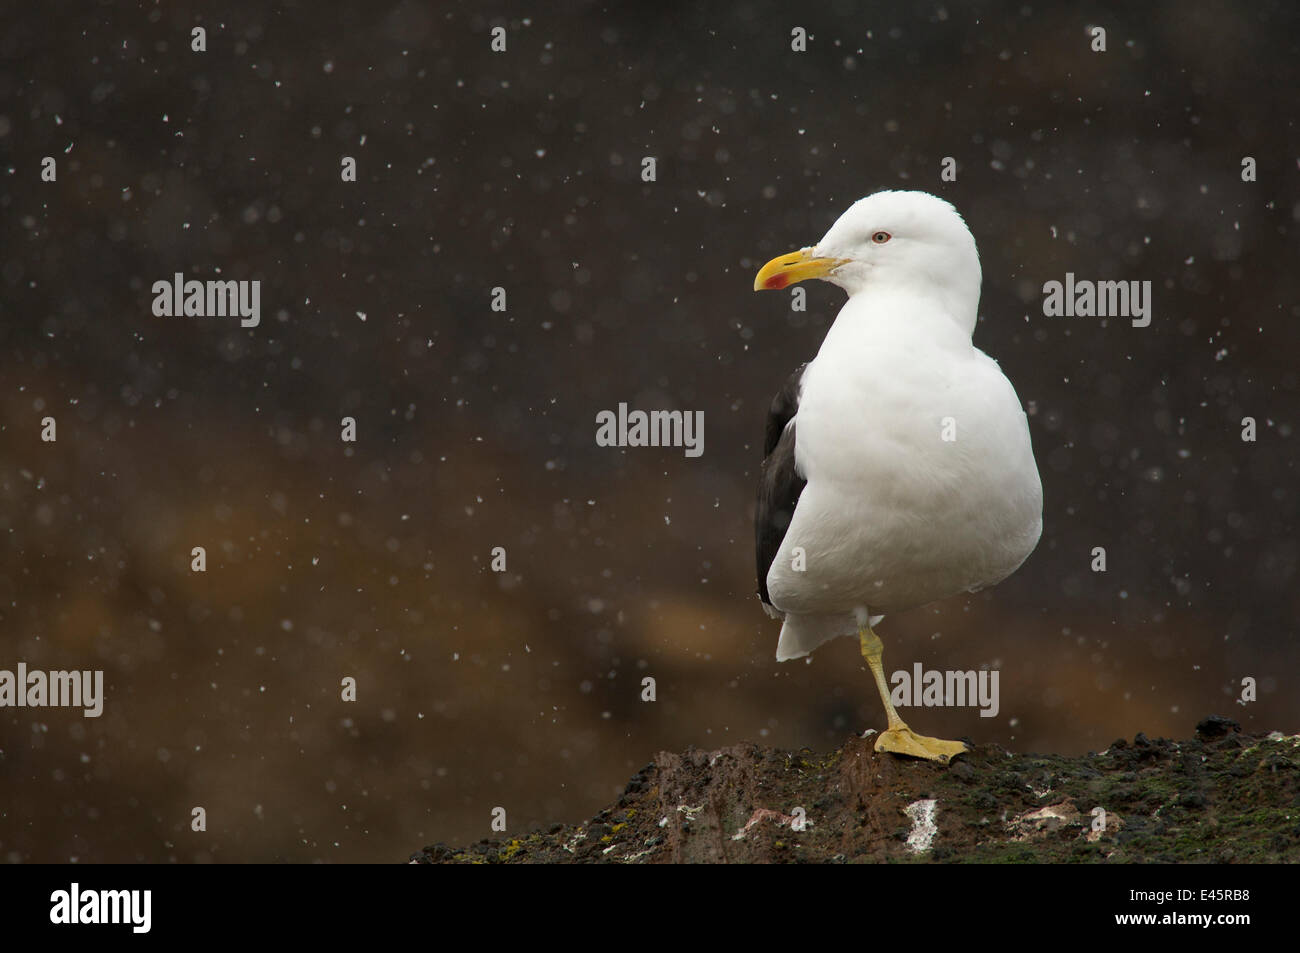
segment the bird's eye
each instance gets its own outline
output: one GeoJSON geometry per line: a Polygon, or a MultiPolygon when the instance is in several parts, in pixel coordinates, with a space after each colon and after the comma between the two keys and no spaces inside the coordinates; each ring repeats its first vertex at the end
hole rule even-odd
{"type": "Polygon", "coordinates": [[[888,232],[882,231],[878,231],[872,235],[872,242],[879,244],[883,244],[889,241],[892,237],[888,232]]]}

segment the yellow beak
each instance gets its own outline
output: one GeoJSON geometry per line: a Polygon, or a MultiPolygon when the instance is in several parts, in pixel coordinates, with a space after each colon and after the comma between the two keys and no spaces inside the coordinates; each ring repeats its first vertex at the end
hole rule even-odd
{"type": "Polygon", "coordinates": [[[814,278],[824,278],[833,270],[849,260],[814,256],[810,247],[772,259],[759,270],[754,281],[754,290],[780,290],[794,283],[814,278]]]}

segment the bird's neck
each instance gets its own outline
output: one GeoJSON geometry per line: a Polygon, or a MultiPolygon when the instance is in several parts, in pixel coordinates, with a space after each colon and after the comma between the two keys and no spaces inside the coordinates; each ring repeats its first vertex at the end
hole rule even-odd
{"type": "Polygon", "coordinates": [[[857,342],[872,346],[893,343],[969,350],[977,318],[977,302],[972,303],[968,295],[961,301],[955,301],[939,289],[893,288],[887,285],[876,285],[853,294],[845,304],[827,336],[827,343],[835,339],[834,346],[852,346],[857,342]]]}

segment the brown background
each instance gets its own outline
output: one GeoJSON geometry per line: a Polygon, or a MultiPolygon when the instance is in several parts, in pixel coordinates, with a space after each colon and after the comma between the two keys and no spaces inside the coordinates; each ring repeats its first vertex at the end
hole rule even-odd
{"type": "Polygon", "coordinates": [[[206,2],[8,10],[0,24],[0,668],[103,668],[108,700],[100,720],[59,709],[0,709],[0,857],[12,861],[399,861],[422,844],[485,837],[493,806],[507,807],[511,832],[588,816],[659,750],[748,741],[827,748],[884,718],[854,643],[841,639],[807,662],[775,663],[776,630],[753,597],[751,503],[766,403],[786,373],[813,355],[843,296],[828,284],[811,287],[806,315],[749,285],[767,257],[815,241],[850,201],[884,186],[930,189],[954,201],[977,236],[985,277],[977,344],[1000,361],[1026,404],[1047,498],[1043,540],[1022,571],[995,589],[886,620],[887,668],[1000,668],[1001,715],[981,720],[974,709],[915,712],[920,730],[1072,754],[1139,732],[1187,736],[1198,717],[1219,710],[1255,728],[1299,729],[1296,567],[1297,278],[1296,17],[1286,4],[1167,3],[1059,13],[1030,4],[628,5],[548,4],[529,19],[482,5],[305,2],[218,12],[206,2]],[[1082,278],[1154,282],[1153,324],[1042,316],[1040,286],[1070,271],[1082,278]],[[595,447],[595,413],[619,405],[704,411],[706,453],[595,447]],[[263,320],[152,317],[150,285],[179,271],[199,279],[260,279],[263,320]],[[1256,705],[1234,704],[1242,676],[1260,680],[1256,705]],[[359,182],[339,182],[340,156],[358,158],[359,182]],[[488,30],[508,26],[509,52],[491,53],[488,30]],[[1108,28],[1108,52],[1090,51],[1090,23],[1108,28]],[[208,573],[188,571],[193,545],[208,547],[208,573]],[[341,416],[358,419],[356,446],[339,442],[341,416]],[[208,28],[208,53],[189,51],[191,26],[208,28]],[[1109,572],[1089,572],[1091,547],[1107,547],[1109,572]],[[808,53],[789,51],[792,26],[810,31],[808,53]],[[507,548],[508,573],[488,571],[491,547],[507,548]],[[508,288],[509,311],[488,310],[490,288],[508,288]],[[340,702],[339,679],[358,678],[359,701],[340,702]],[[938,181],[941,157],[958,159],[958,182],[938,181]],[[59,158],[57,183],[39,181],[44,155],[59,158]],[[644,155],[658,157],[658,182],[639,181],[644,155]],[[188,829],[192,806],[207,808],[207,833],[188,829]],[[1259,182],[1240,181],[1244,155],[1258,159],[1259,182]],[[1240,441],[1244,415],[1259,420],[1258,442],[1240,441]],[[39,440],[44,415],[58,419],[57,443],[39,440]],[[639,701],[644,676],[657,678],[658,702],[639,701]]]}

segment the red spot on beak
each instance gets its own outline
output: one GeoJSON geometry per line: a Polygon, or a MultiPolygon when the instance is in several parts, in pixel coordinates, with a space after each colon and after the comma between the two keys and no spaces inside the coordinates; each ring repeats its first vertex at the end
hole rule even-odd
{"type": "Polygon", "coordinates": [[[783,273],[778,272],[774,274],[766,280],[764,287],[770,290],[781,290],[789,284],[788,277],[783,273]]]}

